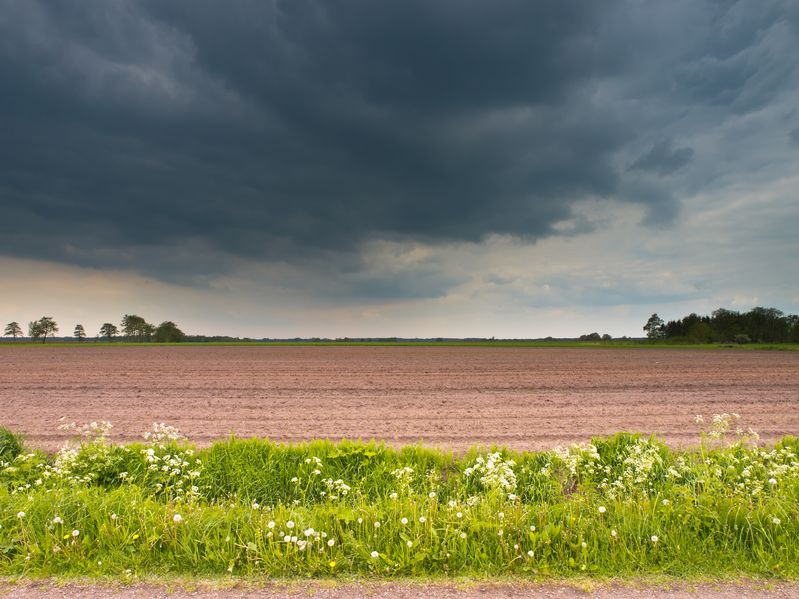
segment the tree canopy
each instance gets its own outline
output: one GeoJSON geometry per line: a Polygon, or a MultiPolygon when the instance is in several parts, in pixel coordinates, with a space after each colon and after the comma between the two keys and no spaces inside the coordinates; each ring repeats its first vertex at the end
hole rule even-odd
{"type": "Polygon", "coordinates": [[[694,313],[677,320],[670,321],[664,325],[664,335],[666,339],[694,342],[742,343],[751,341],[768,343],[799,342],[799,315],[786,315],[780,310],[773,308],[756,307],[743,313],[722,308],[715,310],[711,315],[700,316],[694,313]]]}
{"type": "Polygon", "coordinates": [[[122,319],[122,334],[130,340],[137,341],[149,341],[155,332],[155,327],[151,324],[147,323],[144,318],[137,315],[133,315],[125,314],[122,319]]]}
{"type": "Polygon", "coordinates": [[[185,335],[177,326],[174,322],[168,321],[163,321],[155,330],[154,338],[156,342],[174,343],[184,341],[185,335]]]}
{"type": "Polygon", "coordinates": [[[23,335],[23,332],[19,324],[15,321],[14,321],[7,324],[4,331],[4,336],[12,336],[16,340],[17,337],[23,335]]]}
{"type": "Polygon", "coordinates": [[[56,322],[52,317],[44,316],[38,320],[29,323],[29,334],[32,339],[41,339],[44,344],[48,335],[52,335],[59,330],[56,322]]]}
{"type": "Polygon", "coordinates": [[[112,323],[104,323],[101,327],[99,333],[99,337],[105,337],[110,343],[114,337],[118,334],[118,328],[112,323]]]}

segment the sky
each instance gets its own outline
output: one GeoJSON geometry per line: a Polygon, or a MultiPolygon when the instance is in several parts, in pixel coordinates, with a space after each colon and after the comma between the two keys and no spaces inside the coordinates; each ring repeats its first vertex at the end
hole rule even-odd
{"type": "Polygon", "coordinates": [[[142,0],[0,0],[0,318],[24,324],[44,315],[55,317],[64,335],[80,322],[92,336],[104,322],[119,323],[123,314],[139,314],[151,322],[174,320],[186,333],[262,337],[566,337],[595,332],[639,337],[651,312],[667,320],[722,307],[743,311],[758,305],[799,313],[799,4],[794,0],[489,0],[243,0],[239,2],[142,0]]]}

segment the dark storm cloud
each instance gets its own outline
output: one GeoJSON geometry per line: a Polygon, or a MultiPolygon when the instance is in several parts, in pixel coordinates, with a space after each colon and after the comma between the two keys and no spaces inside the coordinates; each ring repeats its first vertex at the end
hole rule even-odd
{"type": "MultiPolygon", "coordinates": [[[[225,3],[103,0],[76,3],[0,1],[0,204],[5,221],[14,225],[0,237],[0,252],[99,266],[121,266],[148,272],[223,272],[239,257],[291,261],[320,252],[352,252],[368,238],[477,241],[493,232],[530,238],[570,232],[556,225],[572,217],[571,206],[583,198],[612,197],[645,205],[652,222],[668,222],[680,207],[673,189],[638,181],[627,183],[617,156],[640,138],[661,139],[633,161],[633,170],[670,179],[690,167],[693,149],[673,146],[667,123],[654,132],[643,115],[618,107],[632,95],[681,106],[721,106],[734,113],[760,108],[791,83],[793,60],[775,60],[772,52],[796,50],[796,14],[783,2],[694,2],[679,4],[577,1],[430,2],[290,1],[225,3]],[[626,193],[651,185],[654,193],[626,193]],[[655,19],[646,10],[665,12],[655,19]]],[[[362,283],[364,293],[382,293],[380,281],[362,283]]]]}
{"type": "Polygon", "coordinates": [[[663,139],[654,143],[647,152],[636,160],[631,166],[631,170],[638,170],[654,172],[661,176],[665,176],[673,173],[685,166],[692,160],[694,153],[693,149],[688,147],[674,148],[672,139],[663,139]]]}

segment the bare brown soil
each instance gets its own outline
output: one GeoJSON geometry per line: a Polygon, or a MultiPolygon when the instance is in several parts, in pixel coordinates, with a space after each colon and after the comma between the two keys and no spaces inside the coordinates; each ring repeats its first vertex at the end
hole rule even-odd
{"type": "Polygon", "coordinates": [[[134,440],[156,420],[176,425],[200,446],[235,432],[239,437],[265,436],[282,442],[318,438],[377,438],[395,445],[417,443],[459,450],[478,444],[498,444],[520,449],[540,449],[624,430],[658,434],[677,446],[699,441],[693,415],[736,412],[767,441],[799,432],[799,353],[783,352],[675,350],[389,347],[0,347],[0,425],[26,434],[30,444],[54,450],[68,435],[57,430],[60,418],[80,422],[103,419],[113,421],[116,441],[134,440]]]}

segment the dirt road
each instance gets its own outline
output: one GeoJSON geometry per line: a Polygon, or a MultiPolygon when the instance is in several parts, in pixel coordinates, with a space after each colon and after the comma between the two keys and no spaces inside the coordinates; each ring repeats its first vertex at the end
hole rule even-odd
{"type": "Polygon", "coordinates": [[[403,583],[370,583],[333,585],[325,583],[274,584],[260,587],[216,588],[201,585],[190,589],[170,586],[136,585],[126,587],[101,585],[70,585],[56,586],[50,583],[24,583],[17,585],[5,585],[0,582],[0,597],[11,599],[269,599],[295,599],[305,597],[320,599],[515,599],[529,598],[550,599],[787,599],[799,598],[799,584],[792,583],[754,584],[691,584],[681,583],[664,587],[655,587],[647,585],[593,585],[589,588],[562,584],[505,584],[483,583],[457,584],[403,583]]]}

